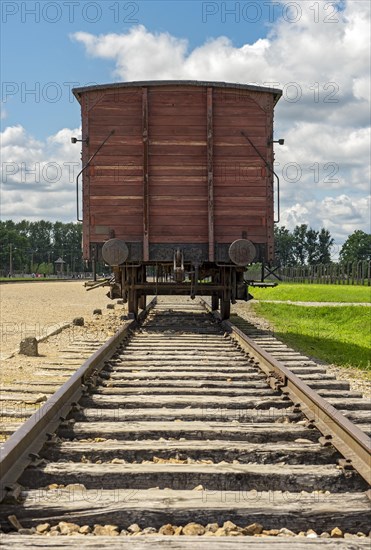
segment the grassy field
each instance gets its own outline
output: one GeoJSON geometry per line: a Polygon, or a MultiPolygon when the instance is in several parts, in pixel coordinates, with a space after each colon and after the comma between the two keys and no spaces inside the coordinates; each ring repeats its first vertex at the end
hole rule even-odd
{"type": "Polygon", "coordinates": [[[371,324],[371,310],[368,306],[316,307],[307,307],[284,304],[277,304],[260,302],[253,305],[254,311],[259,315],[269,320],[275,329],[275,336],[305,354],[313,356],[326,362],[342,366],[355,367],[369,372],[371,377],[371,350],[370,346],[371,324]]]}
{"type": "Polygon", "coordinates": [[[258,300],[280,300],[303,301],[332,302],[358,302],[371,303],[371,287],[361,286],[335,285],[307,284],[284,283],[272,288],[254,288],[250,287],[251,294],[258,300]]]}
{"type": "Polygon", "coordinates": [[[28,282],[39,281],[43,280],[41,281],[47,280],[43,278],[21,277],[13,278],[4,277],[0,277],[0,282],[4,282],[9,283],[26,281],[28,282]]]}

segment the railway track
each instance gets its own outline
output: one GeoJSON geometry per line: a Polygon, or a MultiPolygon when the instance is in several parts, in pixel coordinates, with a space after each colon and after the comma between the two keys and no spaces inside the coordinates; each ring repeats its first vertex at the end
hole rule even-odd
{"type": "Polygon", "coordinates": [[[370,501],[367,494],[369,477],[369,439],[362,429],[370,410],[370,401],[345,394],[346,388],[301,359],[291,359],[290,371],[245,337],[239,329],[226,322],[221,325],[198,303],[167,303],[164,298],[148,315],[139,328],[127,327],[98,351],[3,445],[1,463],[3,502],[0,506],[3,548],[74,547],[95,548],[106,544],[115,549],[124,543],[134,549],[155,548],[208,548],[228,550],[254,545],[258,548],[355,548],[369,548],[370,501]],[[333,406],[352,413],[352,419],[358,427],[340,416],[333,406]],[[343,461],[339,448],[352,458],[352,463],[343,461]],[[81,535],[63,538],[63,534],[81,535]]]}

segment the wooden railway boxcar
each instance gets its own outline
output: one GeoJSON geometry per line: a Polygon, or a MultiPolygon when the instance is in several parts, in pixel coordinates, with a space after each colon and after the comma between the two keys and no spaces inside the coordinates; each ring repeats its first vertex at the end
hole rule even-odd
{"type": "Polygon", "coordinates": [[[273,190],[273,110],[282,92],[278,89],[218,82],[180,81],[144,81],[93,86],[73,89],[74,94],[81,104],[82,120],[82,174],[83,250],[85,260],[103,260],[114,268],[115,280],[111,289],[111,297],[122,297],[129,302],[129,311],[136,315],[138,307],[144,307],[146,295],[168,293],[212,296],[213,308],[221,307],[222,318],[229,317],[230,302],[249,297],[243,275],[246,265],[254,261],[268,262],[273,259],[273,231],[274,219],[273,190]]]}

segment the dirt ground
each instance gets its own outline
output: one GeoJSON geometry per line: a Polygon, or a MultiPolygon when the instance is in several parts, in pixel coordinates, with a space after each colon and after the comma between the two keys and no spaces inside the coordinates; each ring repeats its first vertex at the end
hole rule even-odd
{"type": "Polygon", "coordinates": [[[113,303],[106,295],[108,287],[101,287],[87,292],[83,281],[69,282],[39,282],[4,284],[0,284],[0,322],[1,356],[7,355],[18,347],[21,340],[29,336],[41,337],[45,335],[55,327],[71,321],[78,316],[91,316],[94,309],[100,308],[104,314],[108,303],[113,303]]]}
{"type": "MultiPolygon", "coordinates": [[[[0,285],[0,316],[1,356],[0,383],[13,385],[18,383],[41,382],[40,369],[63,356],[70,345],[77,341],[84,340],[88,342],[103,341],[112,336],[123,323],[121,317],[127,314],[126,307],[111,300],[106,296],[108,289],[103,287],[87,291],[82,281],[75,282],[31,283],[17,283],[0,285]],[[20,341],[27,337],[43,337],[59,327],[69,323],[71,325],[59,333],[49,337],[38,344],[38,356],[34,357],[18,354],[20,341]],[[75,326],[71,323],[75,317],[84,317],[84,326],[75,326]],[[100,309],[103,315],[93,315],[94,309],[100,309]],[[114,309],[108,309],[107,304],[115,304],[114,309]]],[[[63,382],[55,375],[55,381],[63,382]]],[[[81,355],[81,364],[84,356],[81,355]]]]}

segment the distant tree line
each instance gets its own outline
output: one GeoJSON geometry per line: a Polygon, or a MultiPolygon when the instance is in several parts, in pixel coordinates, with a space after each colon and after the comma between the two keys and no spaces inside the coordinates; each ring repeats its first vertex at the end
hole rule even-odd
{"type": "MultiPolygon", "coordinates": [[[[11,270],[20,272],[50,274],[55,272],[55,261],[60,258],[65,262],[64,269],[70,273],[84,271],[84,263],[82,257],[82,225],[78,223],[51,222],[43,220],[33,222],[26,220],[18,222],[8,221],[0,221],[0,271],[7,273],[11,270]]],[[[285,227],[275,227],[275,244],[276,264],[289,267],[293,266],[327,264],[331,263],[331,251],[334,241],[329,231],[323,228],[317,231],[305,224],[296,226],[292,232],[285,227]]],[[[356,230],[347,239],[341,249],[339,257],[339,262],[346,263],[371,259],[371,236],[360,230],[356,230]]]]}
{"type": "Polygon", "coordinates": [[[81,272],[84,268],[82,257],[82,225],[77,223],[50,222],[43,220],[33,222],[26,220],[15,222],[9,220],[0,222],[0,271],[7,273],[13,271],[29,273],[51,274],[55,272],[55,261],[61,258],[64,262],[64,270],[70,272],[81,272]]]}
{"type": "MultiPolygon", "coordinates": [[[[297,225],[292,232],[285,227],[275,227],[275,246],[276,264],[289,267],[294,266],[327,264],[331,263],[331,249],[335,241],[328,230],[323,228],[317,231],[305,224],[297,225]]],[[[371,259],[371,236],[360,230],[356,230],[347,238],[340,251],[339,258],[339,262],[344,263],[354,262],[371,259]]]]}

